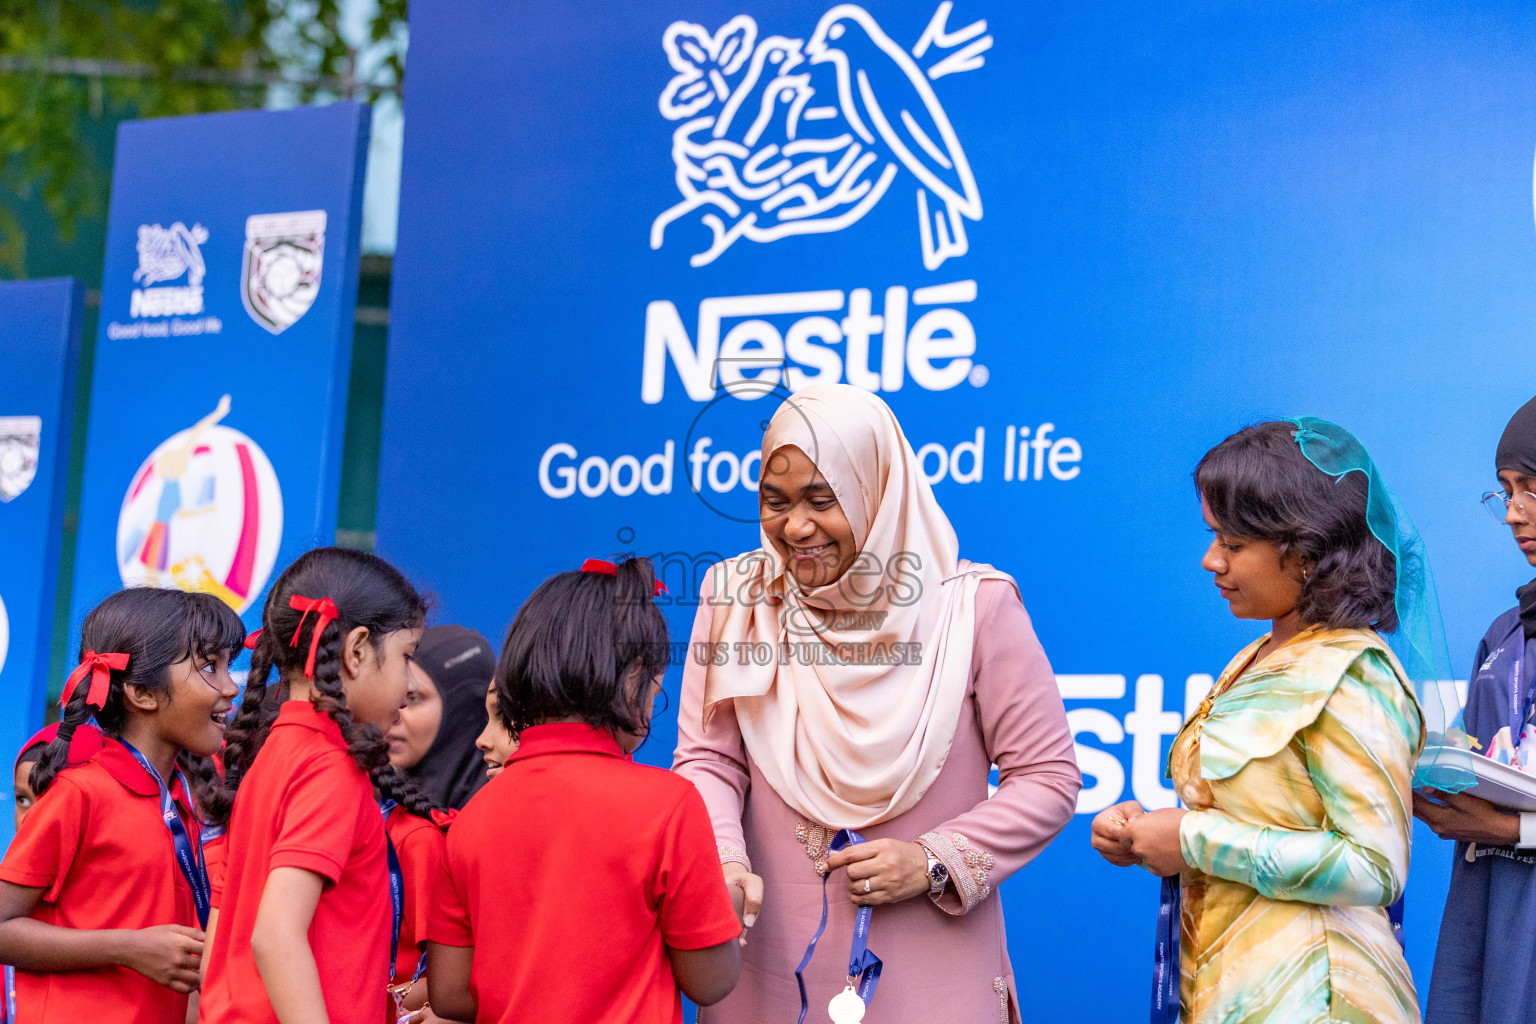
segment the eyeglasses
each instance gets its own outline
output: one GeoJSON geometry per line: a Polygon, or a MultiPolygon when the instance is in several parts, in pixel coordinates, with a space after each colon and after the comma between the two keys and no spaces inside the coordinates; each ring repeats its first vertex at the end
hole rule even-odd
{"type": "Polygon", "coordinates": [[[1522,522],[1529,524],[1536,520],[1536,494],[1529,492],[1518,492],[1510,498],[1501,492],[1491,491],[1482,495],[1481,504],[1495,521],[1505,524],[1509,512],[1513,511],[1515,517],[1522,522]]]}

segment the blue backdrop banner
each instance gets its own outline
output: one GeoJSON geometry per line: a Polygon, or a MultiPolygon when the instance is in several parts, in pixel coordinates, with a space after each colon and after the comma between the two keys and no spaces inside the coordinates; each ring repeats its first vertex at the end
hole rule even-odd
{"type": "MultiPolygon", "coordinates": [[[[781,395],[810,381],[844,381],[878,392],[897,412],[969,557],[1013,573],[1058,676],[1086,780],[1075,821],[1040,858],[1002,886],[1012,960],[1035,1016],[1131,1019],[1148,1005],[1158,882],[1105,864],[1088,849],[1088,816],[1123,798],[1162,808],[1175,802],[1162,770],[1171,736],[1226,662],[1265,625],[1232,619],[1199,563],[1208,541],[1189,476],[1202,453],[1233,430],[1265,418],[1317,414],[1357,432],[1420,527],[1434,564],[1462,679],[1477,641],[1530,568],[1478,506],[1504,419],[1532,394],[1534,376],[1520,369],[1536,320],[1531,148],[1536,140],[1536,10],[1514,6],[1095,4],[669,0],[545,6],[423,0],[413,5],[407,133],[380,489],[379,549],[439,596],[439,615],[498,635],[529,590],[548,574],[624,550],[663,558],[675,636],[686,637],[704,565],[756,546],[757,444],[781,395]]],[[[1420,829],[1407,908],[1408,953],[1420,987],[1427,985],[1452,852],[1420,829]]],[[[668,764],[675,720],[664,717],[640,757],[668,764]]]]}
{"type": "MultiPolygon", "coordinates": [[[[9,765],[26,738],[42,724],[55,608],[58,595],[57,582],[78,369],[83,291],[71,278],[0,283],[0,553],[0,690],[0,762],[9,765]]],[[[9,842],[14,824],[8,808],[0,817],[0,847],[9,842]]]]}
{"type": "Polygon", "coordinates": [[[361,199],[368,124],[366,106],[343,103],[299,110],[229,113],[127,123],[121,127],[116,152],[71,620],[75,636],[87,610],[124,585],[174,586],[215,592],[255,626],[271,574],[306,548],[333,540],[356,288],[361,199]]]}

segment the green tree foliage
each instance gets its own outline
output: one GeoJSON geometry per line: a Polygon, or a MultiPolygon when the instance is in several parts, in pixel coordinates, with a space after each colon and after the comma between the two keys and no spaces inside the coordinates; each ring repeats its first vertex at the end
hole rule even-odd
{"type": "Polygon", "coordinates": [[[361,39],[348,38],[343,28],[345,0],[0,0],[0,275],[21,277],[26,275],[26,238],[17,214],[24,204],[40,202],[66,241],[82,218],[100,218],[104,212],[109,154],[94,151],[82,129],[92,119],[118,120],[350,98],[370,100],[399,91],[404,64],[406,0],[376,0],[361,39]]]}

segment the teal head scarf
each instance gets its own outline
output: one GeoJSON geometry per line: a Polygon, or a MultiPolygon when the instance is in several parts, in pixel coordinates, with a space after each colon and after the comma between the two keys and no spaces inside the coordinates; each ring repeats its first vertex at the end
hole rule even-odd
{"type": "Polygon", "coordinates": [[[1368,483],[1367,522],[1373,536],[1393,554],[1397,571],[1394,601],[1399,625],[1386,638],[1413,685],[1424,715],[1427,740],[1415,772],[1414,785],[1456,793],[1474,784],[1469,739],[1462,727],[1461,714],[1435,585],[1421,538],[1408,515],[1383,480],[1375,464],[1360,442],[1344,428],[1313,416],[1289,419],[1297,428],[1294,437],[1304,456],[1323,473],[1338,479],[1353,471],[1365,474],[1368,483]]]}

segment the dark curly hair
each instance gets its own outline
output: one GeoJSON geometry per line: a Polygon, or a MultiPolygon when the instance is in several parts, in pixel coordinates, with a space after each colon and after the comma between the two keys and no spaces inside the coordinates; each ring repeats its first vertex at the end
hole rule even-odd
{"type": "Polygon", "coordinates": [[[654,599],[657,578],[650,559],[635,557],[618,562],[616,574],[573,571],[555,575],[539,586],[521,607],[506,636],[494,677],[499,717],[513,736],[541,722],[573,716],[594,727],[642,736],[648,734],[650,717],[645,699],[650,681],[668,667],[670,659],[667,624],[654,599]]]}
{"type": "MultiPolygon", "coordinates": [[[[170,699],[169,668],[185,659],[239,653],[246,633],[238,615],[214,595],[148,587],[123,590],[106,598],[87,615],[81,627],[80,657],[89,650],[129,655],[127,667],[111,671],[105,706],[94,710],[94,717],[104,734],[118,738],[129,717],[123,688],[130,684],[170,699]]],[[[29,785],[40,796],[67,763],[69,746],[77,728],[93,717],[93,709],[86,705],[89,688],[88,678],[76,687],[62,713],[57,737],[44,748],[29,775],[29,785]]],[[[211,759],[185,750],[178,754],[177,766],[185,773],[200,811],[206,809],[214,774],[211,759]]]]}
{"type": "Polygon", "coordinates": [[[397,802],[409,812],[425,818],[440,808],[414,781],[389,765],[387,743],[377,726],[356,722],[348,709],[340,673],[343,638],[357,625],[368,628],[370,642],[376,649],[390,632],[422,626],[427,610],[426,601],[397,569],[378,557],[355,550],[332,547],[308,551],[287,568],[273,586],[263,610],[263,630],[254,648],[243,700],[226,736],[223,786],[207,811],[214,824],[228,824],[235,793],[269,734],[288,689],[286,680],[302,673],[318,616],[304,618],[288,604],[291,596],[331,597],[341,616],[325,625],[316,653],[312,704],[338,724],[353,759],[369,775],[377,792],[397,802]],[[271,676],[273,668],[279,672],[274,686],[271,676]],[[297,630],[297,645],[290,644],[297,630]]]}
{"type": "Polygon", "coordinates": [[[1360,471],[1333,478],[1307,460],[1295,438],[1296,424],[1270,420],[1244,429],[1223,440],[1202,458],[1194,473],[1195,484],[1219,530],[1235,537],[1268,541],[1277,544],[1283,557],[1294,554],[1307,569],[1297,606],[1298,615],[1305,624],[1334,628],[1371,628],[1392,633],[1399,623],[1394,598],[1399,568],[1392,552],[1372,534],[1367,521],[1368,480],[1360,471]]]}

